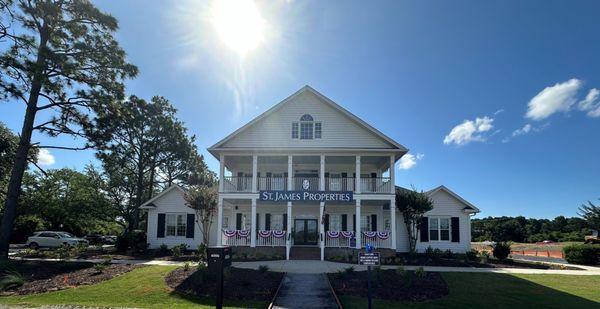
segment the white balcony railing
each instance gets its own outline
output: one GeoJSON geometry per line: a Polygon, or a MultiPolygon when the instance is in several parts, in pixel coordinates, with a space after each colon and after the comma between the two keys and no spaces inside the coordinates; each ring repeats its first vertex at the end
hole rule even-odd
{"type": "Polygon", "coordinates": [[[293,180],[293,190],[298,191],[318,191],[320,187],[319,185],[320,181],[321,180],[317,177],[294,177],[293,180]]]}
{"type": "Polygon", "coordinates": [[[361,189],[361,193],[391,193],[391,182],[389,177],[380,177],[378,178],[360,178],[361,189]]]}
{"type": "Polygon", "coordinates": [[[250,246],[251,234],[249,230],[222,230],[222,245],[233,246],[250,246]]]}
{"type": "Polygon", "coordinates": [[[391,248],[391,231],[362,231],[361,234],[361,243],[363,247],[368,243],[376,248],[391,248]]]}
{"type": "Polygon", "coordinates": [[[353,177],[348,178],[346,177],[330,177],[332,178],[327,177],[326,179],[325,177],[325,190],[328,191],[354,191],[354,187],[355,181],[353,177]]]}
{"type": "Polygon", "coordinates": [[[283,190],[287,190],[287,177],[258,177],[257,182],[258,180],[258,190],[277,190],[281,191],[283,190]]]}
{"type": "Polygon", "coordinates": [[[280,230],[260,230],[257,234],[257,239],[256,246],[269,246],[273,247],[278,246],[286,246],[286,235],[287,235],[286,231],[280,230]]]}
{"type": "Polygon", "coordinates": [[[354,232],[350,231],[327,231],[325,239],[325,246],[328,247],[346,248],[350,247],[350,241],[354,236],[354,232]]]}
{"type": "Polygon", "coordinates": [[[252,177],[246,176],[225,176],[224,179],[223,188],[224,192],[252,192],[252,177]]]}

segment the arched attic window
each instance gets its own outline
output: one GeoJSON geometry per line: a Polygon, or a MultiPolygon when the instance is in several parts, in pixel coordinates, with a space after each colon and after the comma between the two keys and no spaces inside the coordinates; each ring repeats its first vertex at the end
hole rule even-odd
{"type": "Polygon", "coordinates": [[[321,122],[315,122],[313,117],[309,114],[305,114],[300,117],[299,122],[292,122],[292,139],[310,140],[315,139],[320,139],[322,135],[322,126],[321,122]]]}

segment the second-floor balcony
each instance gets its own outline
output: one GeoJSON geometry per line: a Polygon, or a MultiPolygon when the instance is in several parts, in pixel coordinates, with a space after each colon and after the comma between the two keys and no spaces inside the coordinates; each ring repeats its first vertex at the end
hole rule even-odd
{"type": "MultiPolygon", "coordinates": [[[[288,184],[288,177],[257,177],[256,182],[256,188],[253,188],[253,176],[224,176],[223,192],[229,192],[248,193],[262,191],[266,190],[271,191],[321,191],[321,181],[319,177],[292,177],[291,182],[291,188],[288,184]]],[[[360,193],[390,193],[392,189],[392,183],[390,177],[371,177],[369,178],[360,178],[360,193]]],[[[358,192],[356,183],[357,179],[353,177],[324,177],[324,191],[349,191],[358,192]]]]}

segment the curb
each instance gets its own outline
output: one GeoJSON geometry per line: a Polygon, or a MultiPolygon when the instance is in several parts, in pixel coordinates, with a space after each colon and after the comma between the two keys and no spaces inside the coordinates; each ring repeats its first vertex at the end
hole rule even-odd
{"type": "Polygon", "coordinates": [[[339,309],[343,309],[343,307],[338,297],[333,288],[329,279],[326,272],[323,275],[325,278],[332,294],[333,294],[334,298],[339,309]]]}
{"type": "Polygon", "coordinates": [[[273,297],[268,307],[266,308],[271,309],[272,309],[274,305],[276,299],[278,295],[283,284],[283,282],[287,273],[286,274],[284,271],[283,276],[273,297]]]}

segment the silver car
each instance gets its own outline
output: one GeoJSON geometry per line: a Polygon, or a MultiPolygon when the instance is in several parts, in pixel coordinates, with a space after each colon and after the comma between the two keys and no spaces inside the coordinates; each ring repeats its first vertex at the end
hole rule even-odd
{"type": "Polygon", "coordinates": [[[40,247],[49,247],[53,248],[63,246],[63,245],[72,246],[80,245],[81,244],[88,245],[88,241],[84,239],[76,237],[71,234],[66,232],[54,231],[41,231],[35,233],[30,237],[27,240],[26,244],[29,248],[36,249],[40,247]]]}

